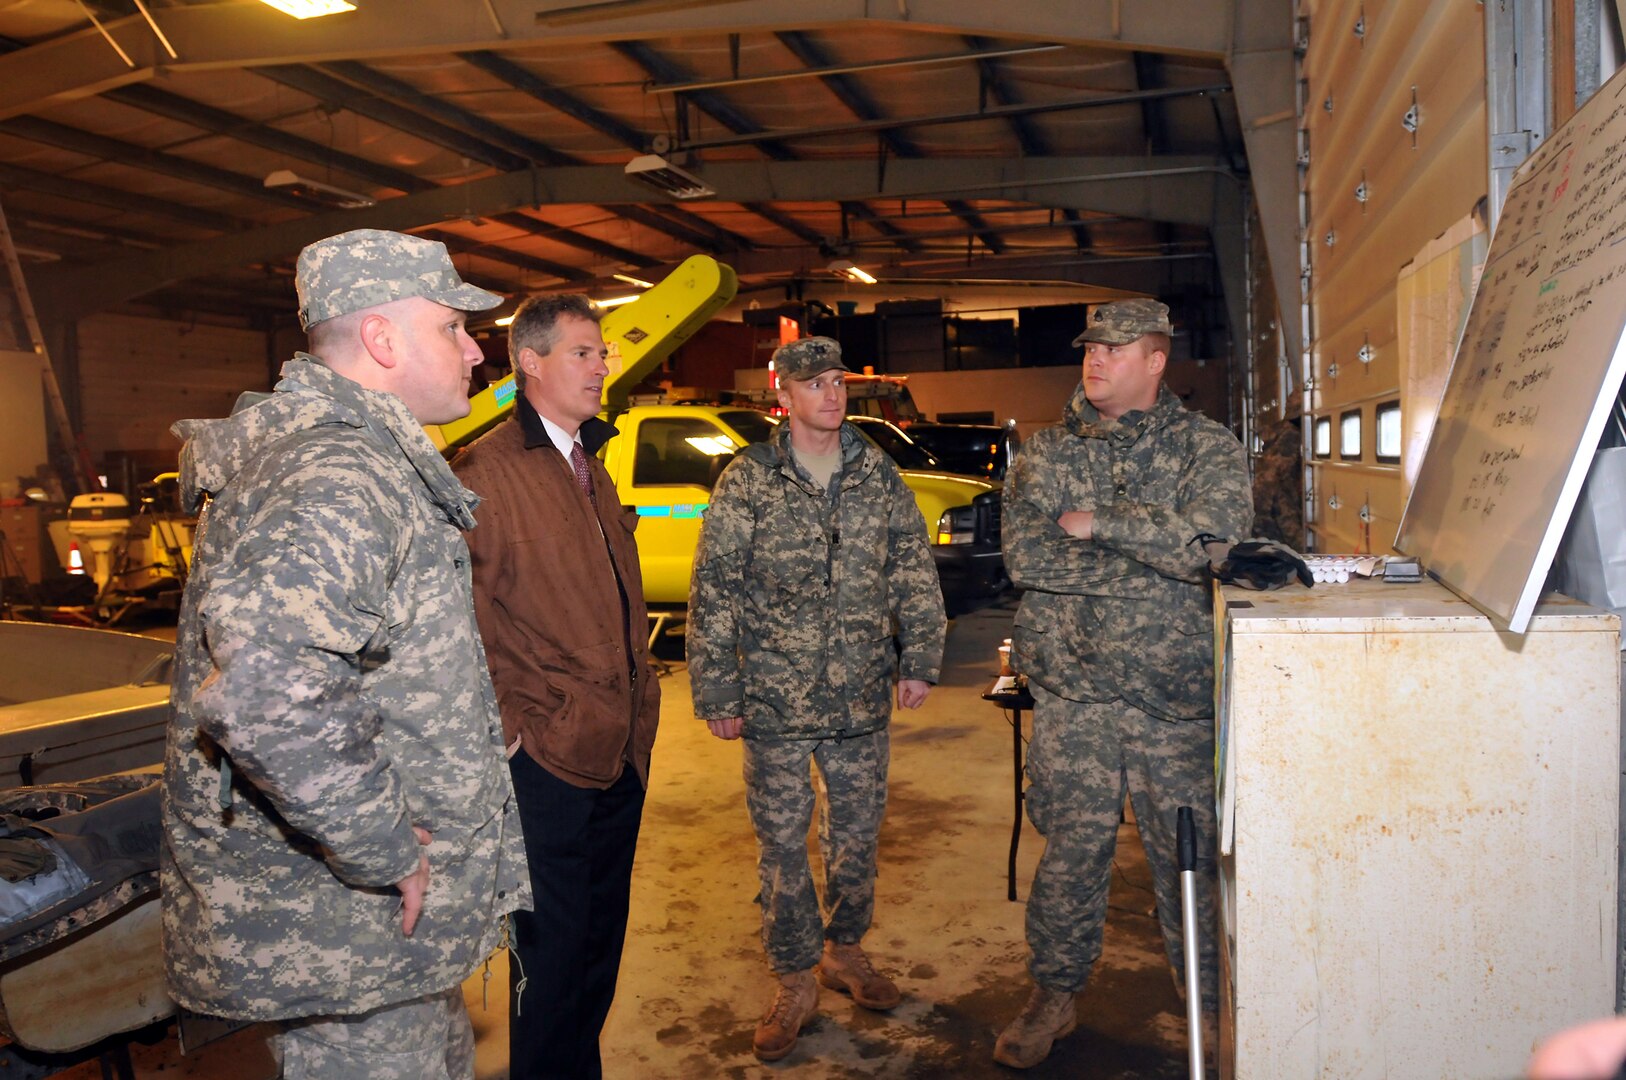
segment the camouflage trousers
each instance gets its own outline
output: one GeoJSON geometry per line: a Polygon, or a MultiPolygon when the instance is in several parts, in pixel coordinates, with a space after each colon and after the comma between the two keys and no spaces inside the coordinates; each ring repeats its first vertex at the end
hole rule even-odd
{"type": "Polygon", "coordinates": [[[1169,960],[1181,988],[1185,979],[1177,837],[1177,808],[1191,806],[1196,824],[1200,980],[1204,1009],[1216,1010],[1218,997],[1214,787],[1214,736],[1212,720],[1167,721],[1149,715],[1124,702],[1083,703],[1061,698],[1031,684],[1036,705],[1026,770],[1029,781],[1026,797],[1027,815],[1046,841],[1026,910],[1026,936],[1032,955],[1030,969],[1035,982],[1052,990],[1082,990],[1101,951],[1114,851],[1123,801],[1127,792],[1153,878],[1156,908],[1169,960]]]}
{"type": "Polygon", "coordinates": [[[473,1080],[476,1043],[460,985],[446,991],[356,1015],[312,1017],[287,1022],[271,1040],[272,1052],[280,1063],[282,1080],[473,1080]]]}
{"type": "Polygon", "coordinates": [[[760,904],[763,911],[762,943],[776,975],[808,970],[818,964],[826,938],[841,944],[857,944],[869,928],[873,913],[878,834],[886,802],[890,734],[884,728],[870,734],[847,739],[745,741],[744,770],[747,804],[759,847],[760,904]],[[828,917],[822,917],[809,862],[808,835],[816,800],[819,808],[819,844],[824,866],[824,905],[828,917]]]}

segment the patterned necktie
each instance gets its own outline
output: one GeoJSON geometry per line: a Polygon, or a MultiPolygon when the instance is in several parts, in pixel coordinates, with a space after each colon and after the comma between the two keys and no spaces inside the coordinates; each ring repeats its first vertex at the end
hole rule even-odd
{"type": "Polygon", "coordinates": [[[596,502],[594,492],[593,481],[590,473],[586,456],[580,443],[573,443],[570,458],[577,482],[591,502],[596,502]]]}

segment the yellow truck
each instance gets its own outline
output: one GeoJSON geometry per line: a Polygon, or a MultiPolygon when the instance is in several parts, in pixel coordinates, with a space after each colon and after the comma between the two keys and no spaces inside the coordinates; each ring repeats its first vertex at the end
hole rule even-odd
{"type": "MultiPolygon", "coordinates": [[[[604,384],[604,414],[620,431],[600,452],[623,503],[639,515],[638,543],[647,599],[652,606],[686,606],[694,552],[712,486],[735,452],[768,436],[777,419],[758,409],[690,404],[629,404],[630,390],[733,297],[737,283],[732,269],[705,256],[693,256],[636,301],[606,313],[601,326],[610,350],[611,375],[604,384]]],[[[962,609],[975,599],[998,592],[1006,582],[1000,551],[1000,494],[991,483],[935,470],[903,468],[902,472],[922,511],[949,608],[962,609]]],[[[448,455],[497,423],[514,407],[515,391],[511,375],[475,395],[468,418],[427,430],[448,455]]]]}
{"type": "MultiPolygon", "coordinates": [[[[749,444],[766,440],[779,420],[753,408],[682,405],[635,405],[610,417],[620,432],[600,452],[623,504],[635,510],[639,518],[637,536],[646,597],[651,605],[679,605],[687,603],[690,575],[701,522],[715,481],[734,454],[749,444]]],[[[900,468],[925,520],[944,594],[951,611],[962,610],[977,599],[996,593],[1006,584],[1000,549],[1000,491],[988,482],[935,471],[900,468]]]]}

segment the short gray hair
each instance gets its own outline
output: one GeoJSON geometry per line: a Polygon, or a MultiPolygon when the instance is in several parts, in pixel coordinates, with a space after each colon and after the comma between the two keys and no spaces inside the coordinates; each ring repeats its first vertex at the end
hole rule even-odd
{"type": "Polygon", "coordinates": [[[550,353],[559,337],[558,323],[562,318],[573,317],[599,324],[603,312],[585,295],[573,293],[529,297],[521,304],[508,328],[509,357],[517,392],[524,392],[526,376],[519,362],[522,351],[528,347],[542,357],[550,353]]]}

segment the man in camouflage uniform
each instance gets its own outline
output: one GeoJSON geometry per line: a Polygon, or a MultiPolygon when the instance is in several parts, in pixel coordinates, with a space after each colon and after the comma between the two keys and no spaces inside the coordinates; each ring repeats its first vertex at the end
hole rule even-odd
{"type": "MultiPolygon", "coordinates": [[[[1170,962],[1182,973],[1181,908],[1176,860],[1176,810],[1189,804],[1198,822],[1202,926],[1215,927],[1213,851],[1215,842],[1211,598],[1202,533],[1235,540],[1248,530],[1252,512],[1243,448],[1227,429],[1186,409],[1162,383],[1171,335],[1167,306],[1148,299],[1102,304],[1074,344],[1086,346],[1082,383],[1066,406],[1062,423],[1027,440],[1005,484],[1004,557],[1012,580],[1026,591],[1016,619],[1012,663],[1026,675],[1036,703],[1028,763],[1028,816],[1046,840],[1025,915],[1034,989],[1023,1011],[999,1036],[994,1059],[1019,1069],[1034,1066],[1076,1025],[1074,999],[1100,954],[1113,852],[1123,800],[1128,793],[1153,875],[1158,913],[1170,962]]],[[[1217,1008],[1217,952],[1212,932],[1201,942],[1203,1007],[1217,1008]]]]}
{"type": "Polygon", "coordinates": [[[749,446],[722,473],[704,520],[691,587],[687,643],[695,712],[719,739],[745,739],[744,768],[748,808],[758,841],[764,945],[780,986],[753,1039],[757,1057],[771,1062],[787,1055],[817,1008],[818,983],[848,993],[862,1006],[885,1011],[901,1000],[896,984],[876,971],[860,946],[872,918],[877,836],[885,805],[893,682],[899,708],[918,708],[939,676],[946,619],[921,512],[893,463],[845,420],[847,397],[840,347],[834,340],[814,336],[783,346],[774,355],[781,404],[789,414],[768,443],[749,446]],[[824,859],[827,918],[822,918],[809,869],[807,837],[817,791],[823,795],[819,837],[824,859]],[[893,650],[894,633],[902,642],[901,665],[893,650]]]}
{"type": "Polygon", "coordinates": [[[1303,432],[1299,418],[1286,418],[1277,421],[1263,433],[1264,447],[1255,461],[1253,488],[1256,512],[1252,536],[1279,541],[1299,552],[1305,547],[1303,483],[1303,432]]]}
{"type": "Polygon", "coordinates": [[[467,552],[460,530],[473,526],[474,497],[454,477],[420,426],[466,416],[468,375],[481,354],[463,328],[466,312],[491,308],[502,298],[461,282],[442,244],[376,230],[358,230],[315,243],[299,254],[296,283],[311,350],[286,364],[272,394],[244,394],[230,419],[182,421],[181,487],[189,510],[207,503],[181,612],[164,776],[163,935],[169,990],[187,1008],[231,1018],[283,1021],[272,1043],[286,1077],[473,1077],[473,1036],[459,984],[497,944],[505,915],[529,902],[529,883],[495,702],[474,620],[467,552]]]}

